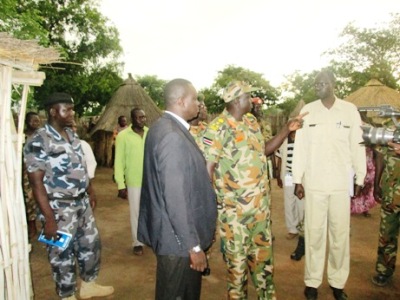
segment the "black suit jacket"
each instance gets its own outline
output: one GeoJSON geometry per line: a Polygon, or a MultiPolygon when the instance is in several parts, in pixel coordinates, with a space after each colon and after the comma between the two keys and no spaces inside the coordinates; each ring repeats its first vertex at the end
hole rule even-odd
{"type": "Polygon", "coordinates": [[[216,196],[207,172],[205,160],[189,131],[172,115],[165,113],[148,131],[145,146],[144,165],[138,229],[138,239],[151,247],[157,255],[165,255],[188,256],[191,248],[200,244],[203,250],[211,245],[215,230],[217,213],[216,202],[216,196]]]}

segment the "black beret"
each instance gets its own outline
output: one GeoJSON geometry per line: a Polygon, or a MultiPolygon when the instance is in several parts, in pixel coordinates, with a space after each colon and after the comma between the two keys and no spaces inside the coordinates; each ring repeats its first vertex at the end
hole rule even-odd
{"type": "Polygon", "coordinates": [[[51,94],[48,98],[44,103],[44,104],[46,107],[52,105],[60,103],[63,103],[74,104],[74,102],[72,96],[66,93],[58,92],[51,94]]]}

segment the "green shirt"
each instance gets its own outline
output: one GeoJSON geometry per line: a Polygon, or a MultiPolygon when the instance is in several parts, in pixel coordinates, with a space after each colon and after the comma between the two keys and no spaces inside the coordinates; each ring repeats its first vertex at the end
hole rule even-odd
{"type": "Polygon", "coordinates": [[[142,183],[144,153],[145,141],[149,127],[144,127],[144,132],[143,137],[133,131],[130,126],[119,133],[116,138],[115,148],[114,177],[119,189],[123,189],[127,187],[141,187],[142,183]]]}

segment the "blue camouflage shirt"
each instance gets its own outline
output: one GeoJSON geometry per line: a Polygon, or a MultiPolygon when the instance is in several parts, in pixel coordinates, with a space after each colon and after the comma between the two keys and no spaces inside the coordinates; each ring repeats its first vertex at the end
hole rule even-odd
{"type": "Polygon", "coordinates": [[[70,199],[82,196],[87,190],[89,183],[89,179],[86,164],[81,146],[80,140],[76,134],[69,128],[65,128],[70,141],[66,141],[50,124],[46,124],[43,128],[38,129],[34,135],[28,140],[24,148],[24,158],[27,170],[30,173],[41,170],[45,172],[43,182],[47,192],[49,199],[70,199]]]}

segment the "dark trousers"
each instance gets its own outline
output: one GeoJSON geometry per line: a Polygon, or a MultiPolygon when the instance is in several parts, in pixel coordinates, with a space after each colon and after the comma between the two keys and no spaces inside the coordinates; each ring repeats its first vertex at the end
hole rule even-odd
{"type": "Polygon", "coordinates": [[[202,277],[201,272],[194,271],[190,267],[189,257],[181,257],[169,255],[165,256],[157,255],[156,294],[156,300],[199,300],[200,298],[202,277]]]}

